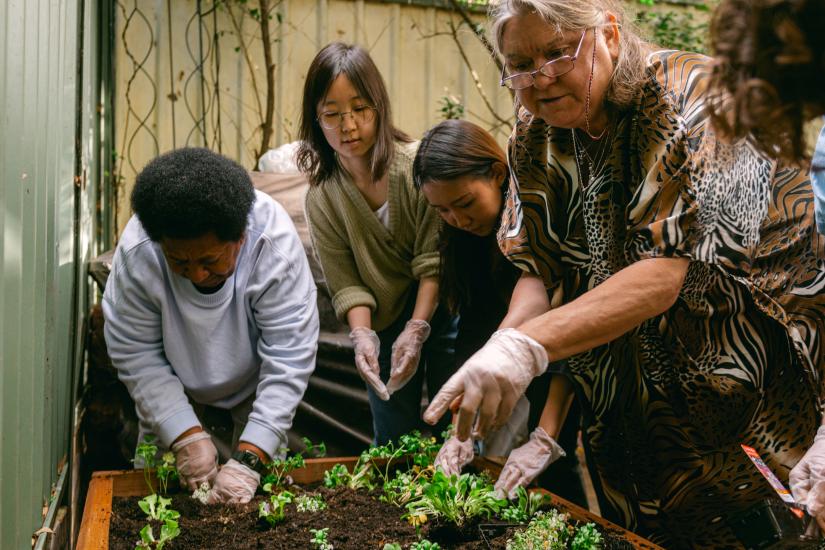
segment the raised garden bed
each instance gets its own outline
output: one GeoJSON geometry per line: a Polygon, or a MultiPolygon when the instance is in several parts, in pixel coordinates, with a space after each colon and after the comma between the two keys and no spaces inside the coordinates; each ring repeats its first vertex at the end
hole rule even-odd
{"type": "MultiPolygon", "coordinates": [[[[297,498],[305,490],[307,494],[320,495],[328,506],[313,513],[299,512],[295,500],[284,506],[284,519],[272,526],[259,517],[259,502],[265,498],[260,496],[247,505],[202,505],[184,493],[171,494],[171,507],[180,512],[180,535],[165,545],[163,550],[180,550],[199,548],[243,550],[249,548],[295,549],[299,548],[318,549],[323,547],[310,542],[324,527],[326,538],[333,549],[382,550],[388,543],[396,543],[405,550],[422,538],[438,543],[441,549],[453,548],[461,550],[496,548],[504,549],[520,527],[508,526],[497,519],[468,522],[460,528],[439,519],[418,524],[401,518],[408,510],[378,499],[381,491],[355,490],[344,487],[326,488],[322,483],[325,473],[339,463],[351,470],[356,467],[357,458],[307,458],[304,466],[290,472],[293,483],[288,489],[297,498]]],[[[77,546],[77,550],[134,550],[141,527],[146,524],[146,518],[136,502],[149,492],[143,473],[139,470],[96,472],[90,484],[77,546]]],[[[550,506],[568,515],[571,524],[595,523],[603,537],[602,550],[634,548],[648,550],[661,550],[659,547],[565,500],[541,490],[535,490],[549,495],[550,506]]],[[[486,471],[494,480],[500,470],[500,463],[477,457],[472,466],[478,472],[486,471]]],[[[154,533],[159,533],[159,522],[154,533]]]]}

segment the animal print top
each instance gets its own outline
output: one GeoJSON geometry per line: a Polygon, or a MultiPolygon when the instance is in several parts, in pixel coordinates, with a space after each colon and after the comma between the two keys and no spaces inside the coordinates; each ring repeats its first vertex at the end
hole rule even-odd
{"type": "Polygon", "coordinates": [[[725,520],[773,492],[740,449],[741,442],[755,447],[782,479],[811,443],[820,419],[825,348],[825,238],[815,233],[812,194],[806,174],[762,157],[746,142],[726,146],[713,135],[703,105],[709,74],[709,59],[700,55],[669,51],[650,54],[646,81],[634,106],[617,117],[612,153],[590,178],[578,174],[570,130],[551,127],[521,108],[508,150],[512,178],[498,239],[504,254],[520,268],[543,278],[547,287],[570,302],[630,264],[646,258],[681,257],[692,260],[676,305],[611,343],[569,358],[569,370],[584,410],[583,425],[592,474],[599,486],[603,514],[669,548],[739,548],[725,520]]]}

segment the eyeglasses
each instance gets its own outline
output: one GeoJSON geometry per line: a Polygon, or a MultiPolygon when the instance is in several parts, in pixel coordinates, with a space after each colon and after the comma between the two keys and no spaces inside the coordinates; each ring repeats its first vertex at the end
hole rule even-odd
{"type": "Polygon", "coordinates": [[[322,127],[329,130],[337,129],[343,125],[345,115],[349,114],[355,123],[360,126],[369,123],[375,119],[376,109],[373,107],[365,105],[352,108],[350,111],[342,112],[324,112],[319,115],[317,120],[322,127]]]}
{"type": "Polygon", "coordinates": [[[571,71],[574,67],[574,62],[578,58],[583,42],[585,35],[589,29],[585,29],[582,34],[575,52],[572,56],[568,55],[564,55],[548,61],[534,71],[517,73],[509,76],[506,75],[505,66],[502,67],[502,71],[500,85],[513,90],[520,90],[533,86],[535,81],[535,75],[540,73],[548,77],[559,77],[571,71]]]}

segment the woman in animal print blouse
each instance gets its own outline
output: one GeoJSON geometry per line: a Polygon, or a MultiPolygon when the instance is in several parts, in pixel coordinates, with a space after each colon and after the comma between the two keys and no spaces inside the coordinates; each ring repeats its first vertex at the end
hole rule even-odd
{"type": "Polygon", "coordinates": [[[728,144],[716,138],[705,108],[711,60],[698,54],[657,50],[640,39],[613,0],[505,0],[492,12],[492,36],[505,61],[502,83],[515,90],[518,119],[509,143],[510,187],[497,240],[505,255],[523,271],[522,282],[539,280],[554,297],[551,310],[517,328],[499,332],[443,387],[424,417],[433,422],[458,396],[464,395],[457,422],[459,437],[469,437],[473,415],[478,410],[477,433],[501,422],[524,387],[552,361],[565,359],[582,408],[584,440],[603,515],[669,548],[741,548],[725,521],[773,492],[739,446],[752,445],[783,479],[808,449],[820,423],[825,352],[825,238],[816,234],[810,184],[805,172],[763,156],[746,140],[728,144]]]}

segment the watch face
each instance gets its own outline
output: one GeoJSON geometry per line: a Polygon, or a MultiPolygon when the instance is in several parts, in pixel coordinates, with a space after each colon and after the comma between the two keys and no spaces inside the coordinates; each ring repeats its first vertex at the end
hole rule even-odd
{"type": "Polygon", "coordinates": [[[247,466],[258,473],[262,468],[262,462],[260,458],[254,453],[248,450],[236,452],[233,456],[237,461],[247,466]]]}

